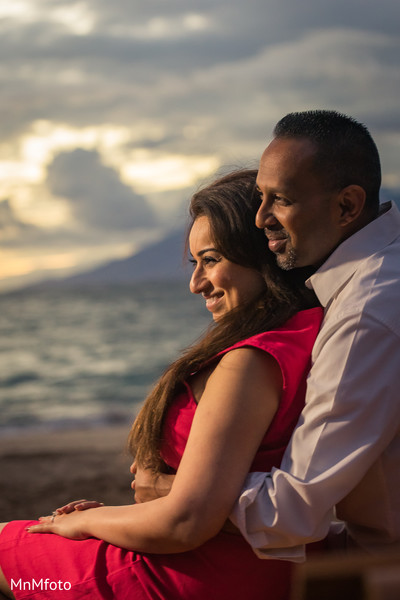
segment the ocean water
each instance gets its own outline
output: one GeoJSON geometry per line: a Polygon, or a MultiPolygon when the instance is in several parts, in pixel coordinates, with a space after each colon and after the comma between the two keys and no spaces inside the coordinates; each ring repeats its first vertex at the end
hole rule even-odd
{"type": "Polygon", "coordinates": [[[190,295],[186,282],[167,282],[163,283],[97,289],[29,291],[0,296],[0,434],[28,428],[49,429],[131,422],[152,385],[168,364],[204,331],[211,319],[200,298],[190,295]]]}

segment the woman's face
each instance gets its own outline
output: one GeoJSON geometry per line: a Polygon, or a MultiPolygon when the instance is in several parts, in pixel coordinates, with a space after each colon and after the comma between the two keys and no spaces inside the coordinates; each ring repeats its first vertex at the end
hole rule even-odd
{"type": "Polygon", "coordinates": [[[193,258],[194,270],[190,283],[190,292],[197,294],[201,294],[205,300],[207,309],[212,313],[215,322],[228,312],[242,303],[250,301],[260,294],[265,288],[265,281],[257,270],[239,265],[228,260],[217,250],[212,240],[210,224],[208,217],[200,216],[195,221],[190,232],[189,241],[190,250],[193,258]]]}

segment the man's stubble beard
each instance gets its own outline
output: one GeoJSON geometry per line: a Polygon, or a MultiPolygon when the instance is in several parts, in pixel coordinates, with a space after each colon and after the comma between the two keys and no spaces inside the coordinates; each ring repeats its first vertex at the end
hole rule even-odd
{"type": "Polygon", "coordinates": [[[283,270],[287,271],[292,269],[296,267],[296,262],[297,258],[296,251],[291,246],[285,254],[276,254],[276,258],[278,266],[283,270]]]}

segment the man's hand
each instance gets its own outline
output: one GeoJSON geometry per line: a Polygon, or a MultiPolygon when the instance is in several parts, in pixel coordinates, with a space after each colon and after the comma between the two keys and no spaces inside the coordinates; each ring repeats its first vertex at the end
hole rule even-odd
{"type": "Polygon", "coordinates": [[[142,469],[137,467],[135,461],[130,468],[130,472],[135,475],[135,478],[131,485],[131,486],[135,493],[135,503],[143,503],[168,495],[170,491],[175,475],[171,475],[160,473],[154,474],[151,469],[142,469]]]}
{"type": "Polygon", "coordinates": [[[64,514],[68,514],[74,511],[74,510],[81,511],[102,506],[104,506],[104,504],[100,502],[94,501],[89,501],[85,499],[81,499],[81,500],[69,502],[69,503],[63,506],[56,509],[54,513],[58,515],[64,514]]]}
{"type": "Polygon", "coordinates": [[[223,532],[232,534],[241,535],[241,533],[239,529],[234,525],[230,519],[227,519],[222,529],[223,532]]]}

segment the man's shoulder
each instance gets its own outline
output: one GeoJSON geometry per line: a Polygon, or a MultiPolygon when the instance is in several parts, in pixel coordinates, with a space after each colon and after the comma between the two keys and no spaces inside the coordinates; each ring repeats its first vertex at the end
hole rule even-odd
{"type": "Polygon", "coordinates": [[[321,266],[315,274],[310,277],[308,285],[313,288],[323,306],[327,307],[333,300],[339,296],[343,299],[350,288],[352,294],[359,292],[364,295],[371,285],[386,286],[397,289],[400,282],[400,275],[398,266],[400,262],[400,214],[392,212],[393,208],[382,215],[359,230],[340,244],[321,266]]]}
{"type": "Polygon", "coordinates": [[[384,249],[361,260],[349,279],[346,283],[338,292],[327,312],[330,320],[339,320],[350,319],[357,323],[363,322],[363,326],[370,326],[374,323],[386,327],[400,337],[400,238],[384,249]]]}
{"type": "Polygon", "coordinates": [[[380,283],[386,282],[391,285],[395,286],[400,284],[400,236],[391,243],[375,253],[370,254],[360,261],[359,266],[354,274],[362,280],[370,279],[380,283]]]}

